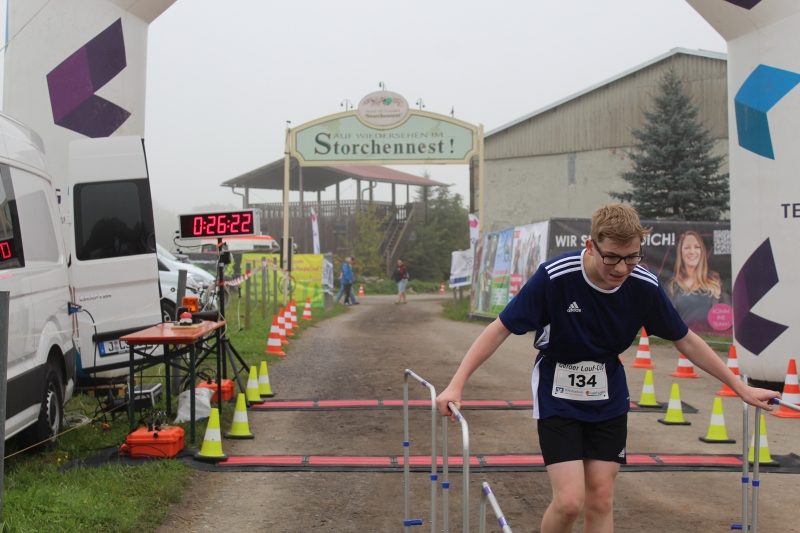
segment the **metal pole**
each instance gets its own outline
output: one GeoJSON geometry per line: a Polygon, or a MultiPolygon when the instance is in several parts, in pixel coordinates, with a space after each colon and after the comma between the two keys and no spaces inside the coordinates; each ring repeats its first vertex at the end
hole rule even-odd
{"type": "Polygon", "coordinates": [[[405,512],[404,517],[404,526],[407,532],[410,525],[422,525],[422,519],[410,519],[410,478],[409,451],[410,447],[408,413],[408,376],[412,377],[429,389],[431,396],[432,432],[431,471],[430,477],[431,485],[431,533],[438,533],[436,529],[436,491],[438,478],[437,474],[436,453],[436,422],[437,414],[435,401],[436,395],[435,387],[409,369],[405,369],[404,374],[404,483],[405,512]]]}
{"type": "Polygon", "coordinates": [[[246,275],[245,284],[245,330],[249,330],[250,326],[251,298],[250,299],[251,291],[251,281],[250,279],[251,265],[250,261],[245,261],[245,277],[246,275]]]}
{"type": "Polygon", "coordinates": [[[442,437],[443,459],[442,494],[443,492],[443,533],[449,533],[449,490],[450,486],[448,474],[448,454],[447,450],[448,442],[448,417],[442,417],[442,437]]]}
{"type": "Polygon", "coordinates": [[[261,260],[262,269],[261,276],[261,316],[262,320],[266,320],[266,310],[267,288],[267,266],[266,257],[262,257],[261,260]]]}
{"type": "MultiPolygon", "coordinates": [[[[286,132],[284,170],[283,209],[283,241],[285,246],[289,246],[289,218],[290,214],[289,209],[290,174],[291,160],[291,140],[290,129],[287,125],[286,132]]],[[[288,271],[288,264],[289,252],[284,250],[282,266],[284,273],[288,271]]],[[[283,289],[284,301],[286,301],[287,282],[289,280],[284,276],[283,289]]]]}
{"type": "Polygon", "coordinates": [[[755,410],[754,445],[754,455],[752,489],[752,515],[751,529],[753,533],[757,533],[758,527],[758,498],[760,482],[759,477],[760,440],[761,433],[760,430],[761,408],[757,406],[755,410]]]}
{"type": "Polygon", "coordinates": [[[454,314],[457,310],[457,296],[455,288],[453,288],[453,306],[454,314]]]}
{"type": "Polygon", "coordinates": [[[479,166],[478,170],[479,192],[479,216],[478,220],[479,232],[479,237],[482,237],[484,233],[484,225],[486,218],[484,210],[485,205],[484,182],[484,129],[482,123],[478,129],[479,155],[478,153],[479,158],[478,162],[479,166]]]}
{"type": "Polygon", "coordinates": [[[461,424],[462,432],[463,464],[462,468],[463,484],[462,494],[463,533],[469,533],[469,441],[469,432],[467,422],[452,402],[447,405],[461,424]]]}
{"type": "Polygon", "coordinates": [[[273,258],[273,298],[274,296],[273,303],[273,315],[278,315],[278,301],[277,278],[277,258],[273,258]]]}
{"type": "MultiPolygon", "coordinates": [[[[178,284],[176,296],[176,315],[177,313],[177,308],[181,306],[183,297],[185,296],[186,290],[186,285],[187,271],[182,269],[178,273],[178,284]]],[[[176,396],[180,393],[181,371],[176,365],[171,377],[170,392],[176,396]]],[[[173,363],[177,365],[182,361],[181,357],[173,358],[173,363]]],[[[167,404],[169,405],[170,401],[168,394],[167,404]]],[[[174,319],[179,320],[179,316],[175,316],[174,319]]]]}
{"type": "Polygon", "coordinates": [[[479,533],[485,533],[485,517],[486,501],[488,500],[491,505],[503,533],[513,533],[507,521],[488,483],[483,481],[482,485],[480,513],[481,519],[479,529],[479,533]]]}
{"type": "MultiPolygon", "coordinates": [[[[742,517],[741,528],[746,532],[749,528],[748,514],[749,498],[749,473],[748,450],[749,441],[748,438],[748,425],[749,421],[748,412],[748,404],[743,401],[743,453],[742,460],[743,464],[742,481],[742,517]]],[[[747,375],[742,375],[742,381],[746,386],[748,379],[747,375]]]]}
{"type": "Polygon", "coordinates": [[[0,422],[0,464],[0,515],[2,514],[3,502],[4,476],[5,434],[7,384],[8,335],[10,295],[10,291],[2,291],[0,294],[0,422]]]}

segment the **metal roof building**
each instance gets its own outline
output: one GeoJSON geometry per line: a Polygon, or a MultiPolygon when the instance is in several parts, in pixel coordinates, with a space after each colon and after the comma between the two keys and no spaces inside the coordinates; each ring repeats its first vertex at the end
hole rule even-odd
{"type": "MultiPolygon", "coordinates": [[[[673,66],[683,81],[685,89],[699,109],[699,118],[717,142],[716,153],[728,155],[727,62],[725,54],[676,48],[649,61],[488,132],[485,138],[485,213],[481,214],[488,232],[555,217],[588,217],[597,206],[612,201],[608,192],[626,190],[627,184],[619,178],[619,173],[630,169],[632,164],[627,155],[634,142],[631,131],[642,127],[644,120],[643,110],[652,108],[652,97],[658,94],[659,81],[667,70],[673,66]]],[[[726,163],[720,172],[728,172],[726,163]]]]}

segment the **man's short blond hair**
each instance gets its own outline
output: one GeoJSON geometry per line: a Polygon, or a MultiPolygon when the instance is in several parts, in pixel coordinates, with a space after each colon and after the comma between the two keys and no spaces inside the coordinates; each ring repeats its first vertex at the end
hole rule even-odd
{"type": "Polygon", "coordinates": [[[645,236],[651,233],[652,228],[644,228],[641,224],[638,214],[634,208],[620,204],[611,204],[597,208],[592,215],[591,238],[593,242],[601,242],[606,238],[613,239],[622,242],[627,242],[634,239],[640,242],[645,236]]]}

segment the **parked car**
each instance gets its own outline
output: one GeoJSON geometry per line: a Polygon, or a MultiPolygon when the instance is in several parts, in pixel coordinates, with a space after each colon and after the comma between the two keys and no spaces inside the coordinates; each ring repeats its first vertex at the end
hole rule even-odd
{"type": "Polygon", "coordinates": [[[161,293],[165,298],[160,301],[164,321],[174,321],[176,317],[176,312],[179,305],[177,301],[178,276],[181,269],[187,271],[186,288],[186,295],[196,295],[200,300],[203,308],[213,308],[214,304],[211,294],[214,288],[215,277],[205,270],[185,262],[157,243],[157,251],[160,287],[161,293]]]}

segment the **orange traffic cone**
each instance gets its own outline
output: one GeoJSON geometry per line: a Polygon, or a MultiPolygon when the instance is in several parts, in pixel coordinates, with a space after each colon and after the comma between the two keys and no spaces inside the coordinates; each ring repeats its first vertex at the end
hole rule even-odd
{"type": "MultiPolygon", "coordinates": [[[[782,399],[786,402],[796,405],[800,405],[800,387],[798,384],[798,377],[795,359],[790,359],[782,395],[782,399]]],[[[800,412],[794,411],[781,405],[780,410],[770,413],[774,416],[785,418],[800,418],[800,412]]]]}
{"type": "Polygon", "coordinates": [[[360,297],[366,296],[365,295],[363,287],[363,284],[360,284],[358,294],[359,298],[360,297]]]}
{"type": "MultiPolygon", "coordinates": [[[[740,376],[739,369],[736,349],[735,345],[732,345],[729,350],[729,353],[727,363],[727,367],[731,370],[734,375],[740,376]]],[[[716,395],[728,397],[733,397],[737,396],[735,392],[726,384],[723,385],[722,389],[716,393],[716,395]]]]}
{"type": "Polygon", "coordinates": [[[669,375],[680,378],[697,378],[701,377],[694,372],[694,367],[691,361],[682,354],[679,354],[679,359],[678,366],[676,371],[669,375]]]}
{"type": "Polygon", "coordinates": [[[299,328],[299,325],[297,321],[297,315],[296,304],[295,299],[292,299],[290,303],[290,308],[289,306],[290,312],[291,320],[293,328],[299,328]]]}
{"type": "Polygon", "coordinates": [[[272,324],[266,349],[266,353],[271,353],[280,356],[285,356],[286,354],[282,350],[280,334],[279,330],[278,317],[274,315],[272,324]]]}
{"type": "Polygon", "coordinates": [[[311,305],[310,298],[307,298],[302,318],[304,320],[311,321],[312,319],[311,305]]]}
{"type": "Polygon", "coordinates": [[[650,352],[649,339],[644,328],[642,327],[639,345],[635,361],[631,366],[631,368],[651,369],[655,368],[651,361],[650,352]]]}
{"type": "Polygon", "coordinates": [[[439,293],[441,294],[445,294],[445,286],[443,282],[440,287],[439,293]]]}
{"type": "Polygon", "coordinates": [[[286,331],[285,316],[285,310],[282,306],[279,310],[277,317],[279,330],[280,339],[282,344],[289,344],[289,343],[286,337],[287,333],[286,331]]]}
{"type": "Polygon", "coordinates": [[[288,305],[285,309],[283,317],[284,317],[285,333],[286,337],[295,336],[293,332],[293,325],[290,308],[288,305]]]}

